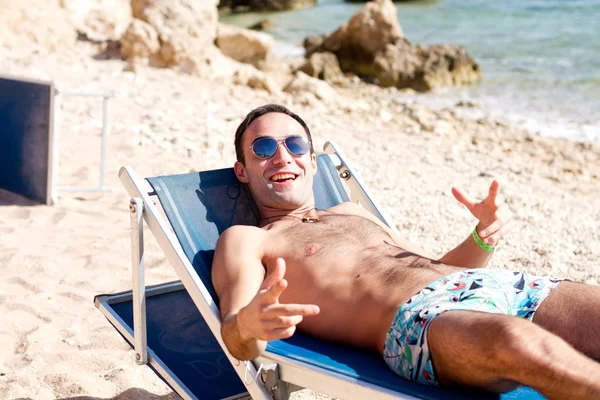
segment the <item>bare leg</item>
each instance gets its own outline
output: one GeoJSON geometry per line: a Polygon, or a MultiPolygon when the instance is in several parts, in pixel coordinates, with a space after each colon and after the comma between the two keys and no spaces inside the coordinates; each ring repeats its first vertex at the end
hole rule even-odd
{"type": "Polygon", "coordinates": [[[600,362],[600,288],[593,286],[570,282],[561,282],[541,304],[532,321],[547,330],[561,337],[578,350],[595,360],[600,362]]]}
{"type": "Polygon", "coordinates": [[[503,393],[521,384],[532,387],[550,399],[600,399],[600,364],[584,356],[559,337],[528,321],[515,317],[469,311],[448,311],[435,318],[429,328],[427,337],[437,378],[442,385],[451,386],[473,386],[503,393]]]}

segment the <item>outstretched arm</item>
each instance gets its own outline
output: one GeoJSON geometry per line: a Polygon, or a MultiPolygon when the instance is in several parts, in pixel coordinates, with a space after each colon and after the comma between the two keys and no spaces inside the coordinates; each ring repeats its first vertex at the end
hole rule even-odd
{"type": "Polygon", "coordinates": [[[262,262],[263,231],[253,227],[233,227],[223,233],[217,244],[213,266],[213,282],[220,301],[222,319],[221,334],[226,345],[232,355],[241,360],[250,360],[256,358],[265,350],[267,341],[291,337],[304,316],[318,315],[319,309],[316,305],[284,304],[279,303],[279,297],[288,285],[284,278],[285,272],[285,261],[279,258],[264,280],[265,274],[262,262]]]}
{"type": "MultiPolygon", "coordinates": [[[[464,268],[481,268],[486,266],[493,253],[485,250],[479,245],[471,235],[455,248],[440,258],[436,257],[422,248],[410,242],[394,229],[387,226],[375,216],[358,204],[350,202],[346,202],[330,209],[330,211],[363,216],[378,224],[388,233],[395,244],[408,252],[448,264],[464,268]]],[[[459,190],[453,187],[453,193],[457,200],[466,206],[479,222],[476,228],[480,237],[485,244],[492,247],[509,231],[509,224],[512,214],[507,204],[501,201],[498,195],[499,185],[497,181],[492,181],[488,196],[482,202],[476,202],[459,190]]]]}
{"type": "Polygon", "coordinates": [[[507,204],[499,197],[499,184],[495,179],[490,186],[488,196],[483,200],[479,202],[476,201],[457,188],[452,188],[452,193],[459,202],[466,206],[473,216],[479,221],[475,229],[476,233],[469,235],[462,243],[439,259],[441,262],[466,268],[482,268],[487,265],[493,253],[493,249],[499,241],[510,229],[510,221],[512,217],[512,213],[507,204]]]}
{"type": "Polygon", "coordinates": [[[265,273],[261,262],[262,250],[257,236],[258,232],[255,227],[235,226],[223,232],[217,243],[212,268],[212,281],[219,299],[222,320],[221,334],[226,346],[234,357],[243,360],[253,359],[265,349],[266,344],[248,337],[238,324],[237,316],[239,311],[251,301],[258,291],[263,281],[265,273]],[[247,241],[241,240],[247,235],[247,241]]]}

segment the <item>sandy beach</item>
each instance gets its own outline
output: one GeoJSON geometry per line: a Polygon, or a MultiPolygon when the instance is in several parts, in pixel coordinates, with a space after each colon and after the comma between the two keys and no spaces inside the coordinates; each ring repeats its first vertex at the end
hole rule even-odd
{"type": "MultiPolygon", "coordinates": [[[[55,206],[43,206],[5,192],[0,192],[0,399],[172,399],[179,398],[149,368],[136,366],[131,349],[93,305],[94,295],[131,289],[128,197],[116,176],[120,166],[131,165],[140,177],[227,167],[234,163],[233,135],[238,124],[250,109],[269,102],[284,104],[307,120],[319,150],[327,140],[336,141],[359,167],[371,191],[405,237],[440,257],[468,236],[476,222],[453,197],[449,189],[455,185],[478,199],[484,197],[493,178],[500,182],[500,190],[514,213],[513,228],[496,251],[490,267],[569,277],[578,282],[600,285],[600,149],[597,144],[539,137],[499,119],[473,119],[464,115],[475,103],[434,110],[412,93],[380,88],[353,80],[333,88],[335,97],[326,102],[312,96],[297,96],[282,92],[273,93],[232,83],[231,77],[200,77],[165,69],[140,66],[130,72],[125,61],[93,59],[98,50],[92,43],[78,42],[63,51],[37,46],[37,52],[15,46],[14,41],[0,45],[0,73],[53,81],[59,90],[118,94],[111,102],[107,184],[112,190],[104,193],[60,192],[55,206]]],[[[101,102],[96,99],[63,98],[61,107],[59,173],[59,186],[93,186],[98,182],[100,154],[101,102]]],[[[154,239],[146,235],[147,285],[177,279],[154,239]]],[[[319,398],[317,394],[303,390],[297,398],[319,398]]]]}

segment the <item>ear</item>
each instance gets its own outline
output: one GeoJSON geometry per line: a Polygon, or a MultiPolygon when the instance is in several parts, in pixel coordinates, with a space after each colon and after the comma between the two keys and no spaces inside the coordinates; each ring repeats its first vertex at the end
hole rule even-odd
{"type": "Polygon", "coordinates": [[[238,180],[243,183],[248,183],[248,178],[245,167],[244,166],[241,162],[237,161],[234,164],[234,172],[238,180]]]}
{"type": "Polygon", "coordinates": [[[316,175],[317,171],[317,166],[316,155],[317,154],[313,153],[311,155],[311,164],[313,168],[313,176],[316,175]]]}

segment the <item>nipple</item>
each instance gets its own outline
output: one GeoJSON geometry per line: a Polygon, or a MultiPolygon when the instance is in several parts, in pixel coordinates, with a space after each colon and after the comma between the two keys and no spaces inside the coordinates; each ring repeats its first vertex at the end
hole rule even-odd
{"type": "Polygon", "coordinates": [[[308,244],[305,248],[305,250],[304,252],[306,256],[310,256],[314,255],[317,251],[318,249],[318,245],[314,243],[310,243],[312,244],[308,244]]]}

